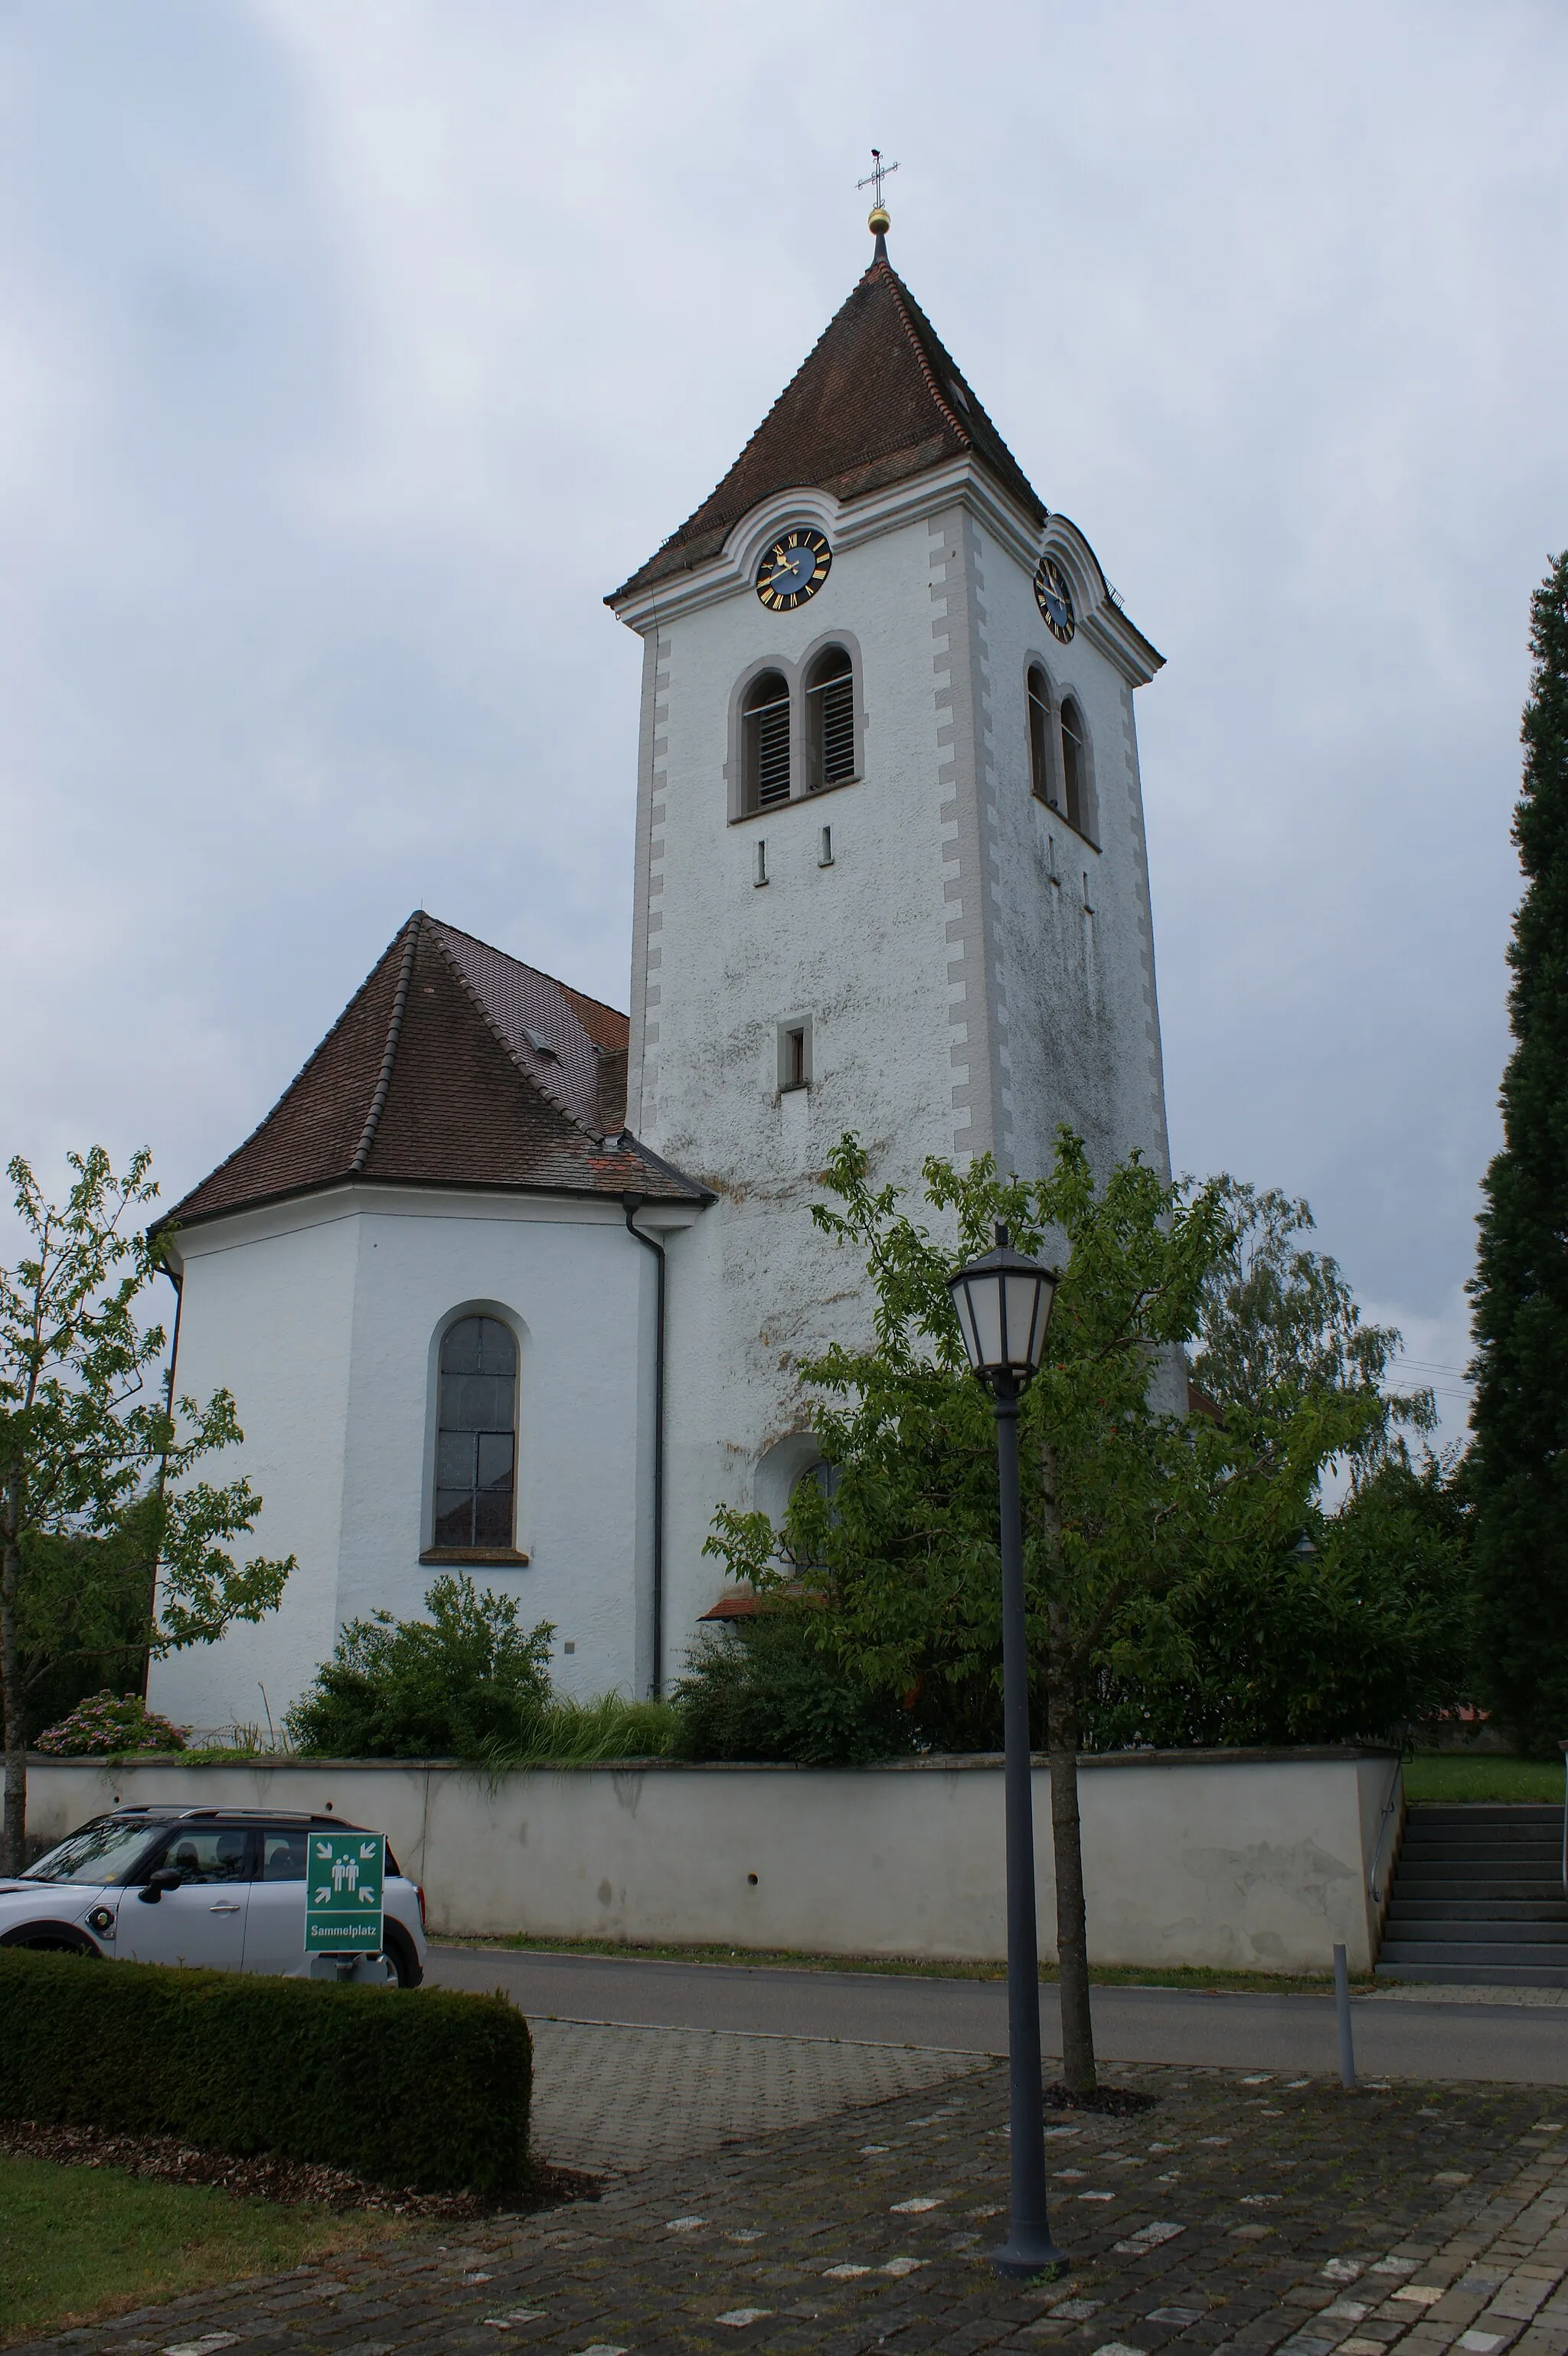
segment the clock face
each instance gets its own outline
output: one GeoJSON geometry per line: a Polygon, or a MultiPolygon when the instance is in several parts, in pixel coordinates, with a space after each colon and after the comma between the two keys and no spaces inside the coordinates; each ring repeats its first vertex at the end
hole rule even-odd
{"type": "Polygon", "coordinates": [[[823,534],[810,528],[798,527],[785,530],[765,553],[759,567],[755,590],[761,602],[773,612],[791,611],[815,594],[826,579],[832,562],[831,549],[823,534]]]}
{"type": "Polygon", "coordinates": [[[1070,585],[1065,575],[1052,559],[1046,557],[1041,559],[1034,579],[1034,589],[1038,605],[1053,637],[1063,645],[1072,638],[1075,629],[1075,619],[1070,585]]]}

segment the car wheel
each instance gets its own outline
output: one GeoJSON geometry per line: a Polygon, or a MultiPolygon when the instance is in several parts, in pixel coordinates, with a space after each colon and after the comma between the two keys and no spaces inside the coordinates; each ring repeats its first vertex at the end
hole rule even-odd
{"type": "Polygon", "coordinates": [[[384,1956],[395,1974],[396,1985],[400,1989],[416,1987],[421,1984],[422,1976],[412,1943],[401,1927],[389,1920],[384,1928],[384,1956]]]}
{"type": "Polygon", "coordinates": [[[69,1924],[46,1924],[24,1925],[0,1937],[0,1947],[35,1952],[76,1954],[99,1959],[101,1951],[92,1941],[69,1924]]]}

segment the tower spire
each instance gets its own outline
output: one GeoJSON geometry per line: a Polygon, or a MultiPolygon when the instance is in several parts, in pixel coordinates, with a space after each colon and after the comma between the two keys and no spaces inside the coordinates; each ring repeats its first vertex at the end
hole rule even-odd
{"type": "Polygon", "coordinates": [[[900,167],[897,162],[884,165],[880,149],[873,146],[871,152],[873,162],[872,172],[858,183],[858,187],[873,187],[874,202],[868,219],[868,226],[875,237],[874,262],[886,262],[888,259],[885,241],[886,233],[891,225],[891,218],[883,200],[883,181],[900,167]]]}

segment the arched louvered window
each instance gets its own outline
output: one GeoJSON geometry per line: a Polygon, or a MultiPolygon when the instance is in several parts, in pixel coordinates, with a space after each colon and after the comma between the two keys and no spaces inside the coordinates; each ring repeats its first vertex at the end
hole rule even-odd
{"type": "Polygon", "coordinates": [[[509,1549],[513,1547],[517,1436],[517,1347],[515,1334],[498,1318],[471,1315],[455,1322],[443,1339],[440,1360],[436,1483],[433,1545],[436,1549],[509,1549]]]}
{"type": "Polygon", "coordinates": [[[1028,674],[1028,721],[1031,788],[1035,797],[1052,808],[1058,806],[1053,740],[1053,720],[1049,684],[1042,669],[1032,665],[1028,674]]]}
{"type": "Polygon", "coordinates": [[[857,775],[853,665],[848,650],[838,646],[824,649],[814,661],[806,683],[806,718],[809,751],[809,783],[813,790],[849,781],[857,775]]]}
{"type": "Polygon", "coordinates": [[[764,672],[747,689],[742,707],[743,755],[745,772],[745,807],[752,812],[789,801],[791,790],[790,695],[786,681],[778,672],[764,672]]]}
{"type": "Polygon", "coordinates": [[[1066,698],[1061,704],[1061,719],[1065,814],[1070,823],[1085,836],[1092,836],[1087,749],[1082,716],[1074,699],[1066,698]]]}

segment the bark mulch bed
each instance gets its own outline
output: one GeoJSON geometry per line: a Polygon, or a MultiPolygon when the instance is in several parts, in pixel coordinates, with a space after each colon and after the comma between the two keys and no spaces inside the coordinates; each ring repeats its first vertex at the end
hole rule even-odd
{"type": "Polygon", "coordinates": [[[87,2126],[66,2126],[24,2121],[0,2121],[0,2154],[70,2165],[120,2169],[130,2174],[193,2185],[217,2187],[240,2198],[258,2198],[283,2204],[321,2206],[336,2211],[364,2210],[432,2221],[462,2222],[502,2213],[523,2214],[600,2197],[601,2179],[584,2171],[544,2163],[532,2166],[525,2190],[503,2201],[466,2192],[426,2193],[376,2185],[325,2164],[291,2160],[272,2155],[241,2156],[203,2150],[171,2136],[121,2133],[87,2126]]]}
{"type": "Polygon", "coordinates": [[[1157,2106],[1158,2098],[1151,2094],[1122,2086],[1100,2085],[1093,2093],[1074,2093],[1060,2081],[1045,2085],[1042,2097],[1045,2109],[1085,2112],[1115,2117],[1130,2116],[1149,2111],[1157,2106]]]}

